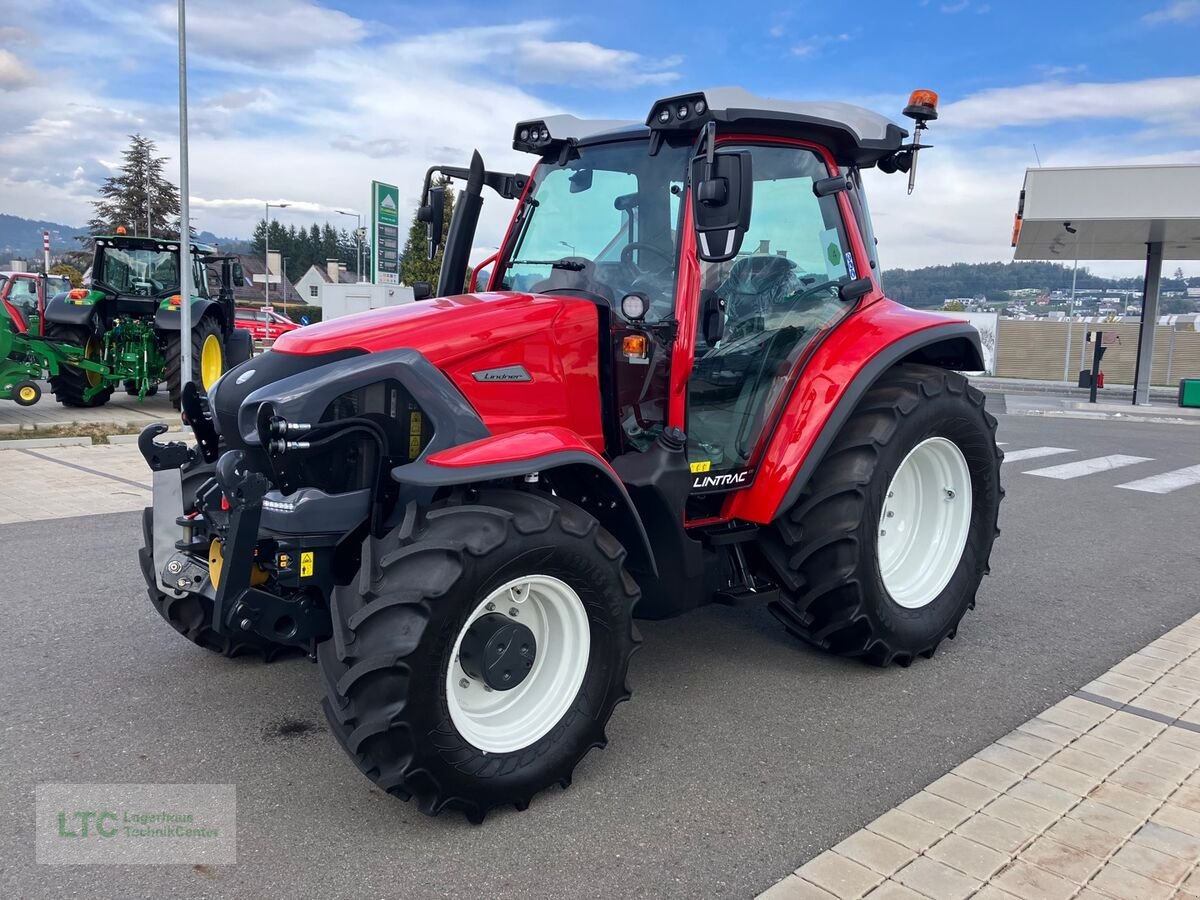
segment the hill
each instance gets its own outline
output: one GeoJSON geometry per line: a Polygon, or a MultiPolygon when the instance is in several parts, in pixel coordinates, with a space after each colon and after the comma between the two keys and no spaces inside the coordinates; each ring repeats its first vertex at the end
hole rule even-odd
{"type": "Polygon", "coordinates": [[[57,252],[78,249],[79,245],[75,238],[86,233],[86,228],[76,228],[52,222],[27,219],[0,213],[0,256],[5,264],[10,258],[33,257],[40,257],[42,252],[42,230],[50,230],[52,251],[57,252]]]}
{"type": "MultiPolygon", "coordinates": [[[[959,263],[915,269],[892,269],[883,271],[883,285],[888,296],[907,305],[917,307],[940,307],[946,298],[983,297],[994,300],[1006,299],[1002,291],[1034,288],[1045,291],[1071,289],[1072,267],[1056,263],[1023,262],[959,263]]],[[[1094,275],[1081,265],[1078,274],[1077,291],[1118,290],[1142,290],[1142,278],[1110,279],[1094,275]]],[[[1162,291],[1183,290],[1184,282],[1170,278],[1163,278],[1162,291]]]]}

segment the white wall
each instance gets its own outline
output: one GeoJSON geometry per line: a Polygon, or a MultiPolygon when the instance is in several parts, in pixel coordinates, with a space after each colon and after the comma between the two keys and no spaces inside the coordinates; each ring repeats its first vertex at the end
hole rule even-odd
{"type": "Polygon", "coordinates": [[[413,302],[413,293],[412,288],[396,285],[361,283],[343,284],[332,284],[324,283],[321,289],[323,313],[323,321],[372,309],[413,302]]]}

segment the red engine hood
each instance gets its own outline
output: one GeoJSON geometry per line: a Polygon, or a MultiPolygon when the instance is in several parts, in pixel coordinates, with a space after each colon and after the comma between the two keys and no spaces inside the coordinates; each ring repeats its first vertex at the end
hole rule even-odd
{"type": "Polygon", "coordinates": [[[277,353],[312,355],[353,348],[374,352],[403,348],[416,349],[445,373],[470,402],[493,434],[544,426],[566,426],[602,451],[604,445],[600,409],[598,314],[594,304],[579,298],[505,292],[491,292],[434,299],[369,311],[302,328],[279,336],[273,347],[277,353]],[[487,372],[520,366],[529,376],[518,380],[492,380],[487,372]]]}
{"type": "Polygon", "coordinates": [[[349,348],[357,348],[374,352],[406,347],[419,350],[435,365],[441,366],[461,357],[476,354],[488,346],[528,337],[552,326],[568,305],[590,307],[589,303],[577,299],[507,292],[495,292],[444,297],[368,311],[301,328],[280,336],[274,345],[276,351],[293,354],[317,354],[349,348]]]}

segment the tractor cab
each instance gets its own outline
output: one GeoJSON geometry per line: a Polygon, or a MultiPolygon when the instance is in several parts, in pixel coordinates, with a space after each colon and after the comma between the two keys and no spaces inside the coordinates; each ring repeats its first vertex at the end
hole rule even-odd
{"type": "MultiPolygon", "coordinates": [[[[920,140],[905,144],[908,132],[879,114],[845,104],[772,101],[738,89],[716,89],[656,101],[644,122],[590,121],[560,115],[516,124],[512,147],[539,157],[501,248],[475,271],[491,266],[487,290],[585,298],[599,307],[608,336],[604,354],[612,383],[603,451],[612,458],[651,447],[666,427],[677,426],[688,434],[687,455],[694,476],[688,512],[697,519],[721,515],[724,494],[749,485],[803,359],[851,310],[881,298],[875,244],[860,172],[868,167],[913,173],[920,140]]],[[[457,293],[465,275],[452,264],[473,235],[473,223],[454,222],[448,239],[440,293],[457,293]]],[[[918,121],[918,131],[936,115],[934,96],[918,91],[906,112],[918,121]]],[[[481,184],[515,178],[484,173],[481,184]]],[[[471,206],[461,207],[455,219],[470,217],[471,206]]],[[[429,247],[436,248],[441,235],[433,229],[429,247]]]]}
{"type": "Polygon", "coordinates": [[[46,301],[49,296],[53,296],[59,284],[59,276],[47,276],[37,273],[5,272],[0,274],[0,301],[3,305],[13,328],[19,333],[42,336],[46,301]]]}
{"type": "MultiPolygon", "coordinates": [[[[96,237],[91,286],[93,290],[102,292],[115,302],[114,311],[116,315],[153,315],[159,307],[177,297],[180,291],[180,245],[178,240],[116,235],[96,237]]],[[[215,252],[208,245],[193,244],[191,288],[194,296],[208,299],[210,294],[205,260],[215,252]]]]}

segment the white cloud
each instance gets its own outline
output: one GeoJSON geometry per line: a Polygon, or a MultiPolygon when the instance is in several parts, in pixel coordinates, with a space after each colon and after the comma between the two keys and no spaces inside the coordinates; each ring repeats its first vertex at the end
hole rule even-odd
{"type": "Polygon", "coordinates": [[[818,55],[820,51],[829,45],[849,41],[852,37],[847,32],[831,35],[815,35],[801,41],[792,47],[791,51],[793,55],[803,58],[808,58],[818,55]]]}
{"type": "MultiPolygon", "coordinates": [[[[302,0],[257,0],[251,3],[241,0],[208,0],[203,4],[192,4],[187,9],[187,34],[189,50],[212,57],[242,60],[275,61],[281,59],[309,58],[320,48],[351,45],[361,39],[366,32],[365,23],[345,13],[302,0]]],[[[152,10],[152,20],[173,39],[177,26],[177,4],[161,3],[152,10]]]]}
{"type": "Polygon", "coordinates": [[[1200,16],[1200,0],[1176,0],[1164,8],[1147,14],[1143,17],[1143,21],[1152,24],[1156,24],[1186,21],[1200,16]]]}
{"type": "Polygon", "coordinates": [[[1114,83],[1081,83],[1069,84],[1053,81],[1019,86],[985,90],[942,107],[941,117],[950,127],[971,129],[994,128],[1017,125],[1031,125],[1089,119],[1126,119],[1157,123],[1196,122],[1200,111],[1200,75],[1114,83]]]}
{"type": "Polygon", "coordinates": [[[656,61],[647,60],[637,53],[604,47],[588,42],[566,41],[548,41],[533,39],[520,42],[516,48],[517,72],[519,81],[532,84],[552,84],[569,83],[591,85],[602,85],[619,88],[670,83],[680,75],[671,68],[680,64],[680,57],[670,57],[656,61]]]}
{"type": "Polygon", "coordinates": [[[6,49],[0,48],[0,90],[9,91],[23,88],[33,82],[34,78],[32,71],[25,65],[21,61],[16,54],[6,49]]]}

